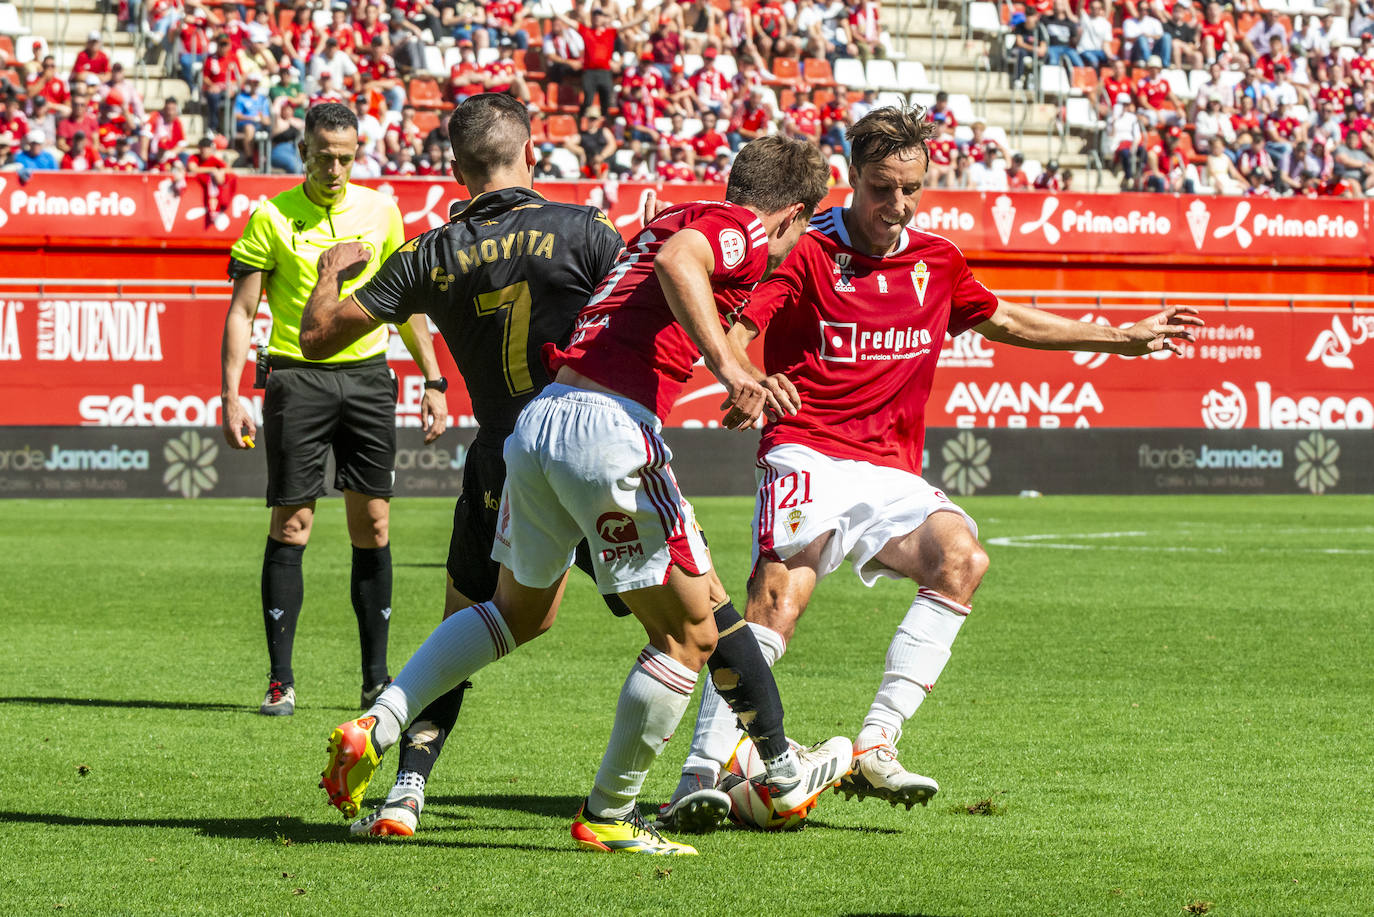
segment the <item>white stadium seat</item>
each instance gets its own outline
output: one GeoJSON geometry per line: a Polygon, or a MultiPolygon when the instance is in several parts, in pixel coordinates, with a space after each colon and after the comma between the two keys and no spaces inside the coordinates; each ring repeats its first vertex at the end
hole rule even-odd
{"type": "Polygon", "coordinates": [[[971,123],[978,119],[975,113],[970,95],[959,93],[951,93],[948,98],[949,108],[953,113],[957,121],[971,123]]]}
{"type": "Polygon", "coordinates": [[[895,90],[910,88],[904,87],[898,82],[894,63],[890,60],[874,58],[867,61],[865,69],[868,88],[895,90]]]}
{"type": "Polygon", "coordinates": [[[430,74],[439,77],[443,77],[449,72],[449,68],[445,67],[444,55],[439,48],[433,45],[425,45],[424,50],[424,70],[430,74]]]}
{"type": "Polygon", "coordinates": [[[931,92],[936,91],[938,87],[928,81],[924,66],[920,61],[904,60],[896,63],[896,85],[906,92],[931,92]]]}
{"type": "Polygon", "coordinates": [[[869,88],[869,86],[862,61],[852,58],[838,58],[833,65],[834,80],[842,87],[846,87],[851,90],[863,90],[869,88]]]}
{"type": "Polygon", "coordinates": [[[990,2],[973,2],[968,5],[967,12],[967,21],[970,32],[976,35],[997,35],[1003,31],[1004,27],[1000,17],[996,3],[990,2]]]}
{"type": "Polygon", "coordinates": [[[11,3],[0,3],[0,34],[11,36],[27,35],[31,30],[22,25],[17,7],[11,3]]]}

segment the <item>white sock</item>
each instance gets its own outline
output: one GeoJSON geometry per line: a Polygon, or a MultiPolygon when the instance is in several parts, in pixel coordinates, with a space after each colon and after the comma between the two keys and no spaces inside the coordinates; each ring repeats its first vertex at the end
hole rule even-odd
{"type": "Polygon", "coordinates": [[[516,644],[502,616],[493,603],[487,601],[456,612],[439,625],[409,659],[400,673],[365,714],[377,717],[375,740],[382,752],[396,742],[407,725],[430,703],[465,680],[478,670],[507,654],[516,644]]]}
{"type": "MultiPolygon", "coordinates": [[[[738,728],[736,716],[708,679],[703,688],[690,752],[683,766],[684,779],[687,774],[698,775],[714,785],[744,733],[738,728]]],[[[758,643],[765,661],[771,669],[785,652],[785,642],[778,632],[759,623],[747,623],[758,643]]]]}
{"type": "Polygon", "coordinates": [[[425,777],[415,771],[401,770],[398,774],[394,785],[387,797],[388,804],[407,796],[417,796],[422,808],[424,800],[424,793],[426,781],[425,777]]]}
{"type": "Polygon", "coordinates": [[[933,687],[950,656],[950,648],[970,609],[930,589],[921,588],[893,638],[886,655],[886,668],[878,690],[855,744],[858,751],[879,744],[897,744],[904,722],[912,716],[933,687]]]}
{"type": "Polygon", "coordinates": [[[619,698],[613,730],[587,805],[588,813],[597,817],[621,818],[629,814],[642,787],[648,769],[671,737],[684,714],[699,675],[654,646],[646,646],[626,680],[619,698]]]}

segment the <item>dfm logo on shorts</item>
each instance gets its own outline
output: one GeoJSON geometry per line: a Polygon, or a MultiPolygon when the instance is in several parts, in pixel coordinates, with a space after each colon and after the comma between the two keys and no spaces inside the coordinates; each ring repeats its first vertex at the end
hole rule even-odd
{"type": "Polygon", "coordinates": [[[602,514],[598,519],[596,525],[598,536],[605,542],[613,547],[601,550],[601,558],[604,563],[637,555],[642,557],[644,553],[643,547],[640,543],[636,524],[633,518],[623,512],[611,511],[602,514]]]}
{"type": "Polygon", "coordinates": [[[908,359],[931,352],[932,337],[928,329],[912,327],[890,327],[881,329],[860,331],[857,323],[831,322],[820,320],[821,346],[820,359],[835,362],[849,362],[908,359]]]}

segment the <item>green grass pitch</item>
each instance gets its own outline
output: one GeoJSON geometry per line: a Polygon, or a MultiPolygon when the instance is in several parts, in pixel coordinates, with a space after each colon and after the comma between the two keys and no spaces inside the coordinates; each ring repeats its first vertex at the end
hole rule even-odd
{"type": "MultiPolygon", "coordinates": [[[[360,683],[341,501],[323,502],[305,562],[306,602],[295,653],[299,712],[286,720],[256,715],[267,672],[257,585],[267,512],[254,502],[6,502],[0,545],[5,797],[0,810],[0,913],[445,914],[528,913],[1067,915],[1212,913],[1216,915],[1369,914],[1374,907],[1374,726],[1374,497],[1046,498],[968,498],[993,562],[939,686],[911,723],[900,750],[907,766],[938,778],[943,790],[928,807],[910,811],[824,795],[806,831],[782,836],[728,830],[700,840],[701,857],[669,860],[578,852],[567,827],[600,759],[619,686],[644,638],[638,626],[608,615],[578,574],[554,631],[479,676],[431,785],[419,836],[394,842],[353,841],[316,784],[330,727],[355,713],[360,683]]],[[[777,672],[792,737],[807,741],[856,731],[880,676],[885,648],[915,589],[908,582],[863,589],[847,568],[824,582],[777,672]]],[[[439,618],[451,503],[398,499],[392,515],[396,575],[390,663],[396,672],[439,618]]],[[[741,598],[749,561],[747,500],[698,501],[726,585],[741,598]]],[[[696,706],[650,776],[643,802],[656,804],[672,789],[696,706]]],[[[390,755],[372,789],[383,795],[395,770],[390,755]]]]}

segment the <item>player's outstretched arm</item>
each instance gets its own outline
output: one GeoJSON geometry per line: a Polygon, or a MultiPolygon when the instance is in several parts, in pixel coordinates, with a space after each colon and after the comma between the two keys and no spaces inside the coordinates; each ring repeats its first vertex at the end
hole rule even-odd
{"type": "Polygon", "coordinates": [[[729,409],[724,425],[731,429],[743,430],[752,426],[764,410],[767,392],[758,380],[763,375],[747,361],[742,364],[726,337],[716,308],[710,280],[714,267],[714,257],[709,242],[700,231],[684,228],[673,235],[654,258],[654,269],[673,315],[702,354],[707,367],[726,390],[729,409]]]}
{"type": "MultiPolygon", "coordinates": [[[[759,383],[767,390],[765,410],[772,419],[784,415],[792,416],[797,414],[801,405],[800,395],[790,379],[781,372],[764,376],[760,373],[759,383]]],[[[758,335],[758,330],[748,318],[740,317],[726,334],[727,340],[735,352],[737,359],[748,368],[754,368],[747,353],[748,346],[758,335]]]]}
{"type": "Polygon", "coordinates": [[[1098,351],[1130,356],[1138,356],[1161,351],[1180,352],[1180,341],[1194,341],[1196,329],[1206,324],[1194,308],[1186,307],[1170,307],[1124,328],[1073,320],[1042,310],[1001,301],[992,317],[973,328],[991,341],[1036,349],[1098,351]]]}
{"type": "MultiPolygon", "coordinates": [[[[398,331],[410,354],[421,370],[427,382],[437,380],[442,376],[435,354],[432,337],[428,328],[426,316],[422,314],[415,314],[405,323],[397,325],[398,331]]],[[[422,397],[421,414],[426,444],[435,441],[446,429],[448,416],[445,392],[432,388],[426,388],[422,397]]]]}
{"type": "Polygon", "coordinates": [[[238,395],[239,386],[251,339],[252,323],[257,311],[262,289],[262,272],[255,271],[234,279],[231,301],[226,317],[221,346],[221,374],[222,432],[228,444],[234,449],[246,449],[257,432],[255,422],[245,410],[238,395]]]}
{"type": "Polygon", "coordinates": [[[320,360],[332,356],[376,327],[379,323],[365,312],[352,296],[340,301],[341,284],[361,273],[369,259],[369,251],[359,242],[343,242],[335,245],[321,255],[317,264],[318,278],[302,314],[299,343],[305,359],[320,360]]]}

